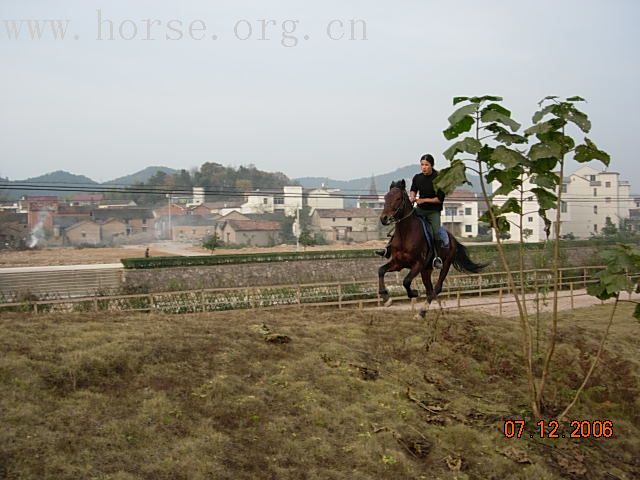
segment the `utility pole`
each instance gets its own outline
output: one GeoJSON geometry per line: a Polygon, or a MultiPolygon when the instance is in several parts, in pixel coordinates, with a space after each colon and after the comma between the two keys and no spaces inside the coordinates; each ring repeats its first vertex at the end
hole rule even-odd
{"type": "Polygon", "coordinates": [[[169,239],[172,240],[172,225],[171,206],[171,193],[167,193],[168,203],[168,215],[169,235],[169,239]]]}
{"type": "Polygon", "coordinates": [[[299,211],[300,212],[299,204],[296,204],[296,233],[295,231],[296,239],[296,252],[299,251],[299,237],[301,232],[299,211]]]}

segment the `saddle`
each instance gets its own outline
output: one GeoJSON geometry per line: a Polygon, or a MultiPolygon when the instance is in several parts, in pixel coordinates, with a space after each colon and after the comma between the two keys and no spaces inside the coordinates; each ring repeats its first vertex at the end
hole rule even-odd
{"type": "Polygon", "coordinates": [[[430,255],[435,253],[434,243],[435,244],[432,233],[432,229],[431,226],[425,218],[417,217],[420,219],[424,235],[428,248],[430,255]]]}

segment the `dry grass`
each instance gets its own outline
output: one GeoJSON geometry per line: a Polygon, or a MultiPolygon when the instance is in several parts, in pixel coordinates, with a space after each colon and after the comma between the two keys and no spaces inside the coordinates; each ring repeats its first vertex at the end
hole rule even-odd
{"type": "MultiPolygon", "coordinates": [[[[612,419],[616,438],[584,440],[507,439],[499,432],[504,419],[528,416],[515,322],[477,314],[448,314],[419,323],[404,312],[341,310],[250,311],[174,316],[124,315],[54,315],[37,317],[6,313],[0,323],[0,478],[111,479],[383,479],[492,479],[605,478],[605,471],[625,480],[640,476],[640,360],[637,347],[640,325],[630,318],[630,309],[624,307],[615,323],[603,364],[573,415],[579,419],[612,419]],[[274,332],[288,335],[292,341],[281,345],[264,341],[263,322],[274,332]]],[[[577,387],[595,347],[608,305],[566,314],[562,323],[557,361],[561,367],[546,405],[549,412],[557,411],[577,387]],[[570,379],[559,384],[560,376],[570,379]]]]}

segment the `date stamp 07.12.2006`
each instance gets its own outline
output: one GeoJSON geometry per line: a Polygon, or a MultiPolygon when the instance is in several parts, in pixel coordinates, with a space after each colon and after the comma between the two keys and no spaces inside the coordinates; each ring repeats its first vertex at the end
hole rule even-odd
{"type": "Polygon", "coordinates": [[[555,420],[546,421],[542,420],[534,423],[530,423],[523,420],[514,419],[505,421],[501,430],[506,438],[546,438],[555,439],[562,438],[587,439],[610,438],[614,436],[614,426],[612,420],[576,420],[561,423],[555,420]]]}

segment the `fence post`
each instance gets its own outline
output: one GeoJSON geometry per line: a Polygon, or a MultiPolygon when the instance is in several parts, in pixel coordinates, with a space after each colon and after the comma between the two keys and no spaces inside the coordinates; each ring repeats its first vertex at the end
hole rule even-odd
{"type": "Polygon", "coordinates": [[[561,290],[562,290],[563,274],[563,270],[560,269],[558,272],[559,278],[558,285],[558,289],[561,290]]]}
{"type": "Polygon", "coordinates": [[[152,293],[148,295],[149,305],[149,313],[150,313],[155,309],[155,305],[152,293]]]}
{"type": "Polygon", "coordinates": [[[296,300],[298,305],[302,304],[301,303],[301,288],[299,284],[298,283],[296,290],[296,300]]]}
{"type": "Polygon", "coordinates": [[[480,274],[478,275],[479,293],[479,297],[483,296],[482,295],[482,275],[480,274]]]}
{"type": "Polygon", "coordinates": [[[461,297],[460,290],[458,287],[457,294],[457,308],[459,309],[461,306],[461,297]]]}
{"type": "Polygon", "coordinates": [[[34,302],[33,304],[34,310],[34,314],[38,314],[38,304],[34,302]]]}
{"type": "Polygon", "coordinates": [[[499,290],[499,313],[500,317],[502,317],[503,309],[503,294],[502,287],[500,287],[499,290]]]}
{"type": "Polygon", "coordinates": [[[574,308],[574,297],[573,290],[574,292],[573,282],[570,282],[570,289],[571,307],[572,311],[574,308]]]}
{"type": "Polygon", "coordinates": [[[201,289],[201,309],[204,314],[205,311],[205,304],[204,289],[201,289]]]}
{"type": "Polygon", "coordinates": [[[97,312],[98,312],[98,304],[97,297],[97,293],[98,292],[94,293],[94,297],[93,301],[94,311],[97,312]]]}
{"type": "MultiPolygon", "coordinates": [[[[340,310],[342,307],[342,291],[341,284],[339,281],[338,286],[338,306],[340,310]]],[[[360,307],[361,309],[361,306],[360,307]]]]}
{"type": "Polygon", "coordinates": [[[583,269],[583,288],[587,288],[586,282],[587,276],[587,270],[585,266],[583,269]]]}

